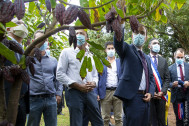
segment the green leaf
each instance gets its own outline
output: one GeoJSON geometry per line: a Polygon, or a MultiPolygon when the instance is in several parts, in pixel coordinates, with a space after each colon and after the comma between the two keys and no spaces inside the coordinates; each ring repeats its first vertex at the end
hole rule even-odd
{"type": "Polygon", "coordinates": [[[161,14],[159,12],[159,6],[156,10],[156,15],[155,13],[156,18],[155,21],[159,21],[161,18],[161,14]]]}
{"type": "Polygon", "coordinates": [[[25,55],[22,55],[21,59],[20,60],[19,65],[20,65],[22,69],[26,69],[26,60],[25,55]]]}
{"type": "Polygon", "coordinates": [[[95,48],[101,50],[106,50],[99,44],[97,44],[92,41],[88,41],[87,39],[87,43],[88,43],[95,48]]]}
{"type": "Polygon", "coordinates": [[[161,20],[163,23],[167,23],[167,17],[164,15],[161,16],[161,20]]]}
{"type": "Polygon", "coordinates": [[[180,10],[180,9],[184,4],[177,3],[177,6],[179,10],[180,10]]]}
{"type": "Polygon", "coordinates": [[[80,75],[82,79],[82,80],[86,77],[87,73],[86,69],[87,67],[87,56],[85,56],[83,61],[82,64],[81,68],[80,69],[80,75]]]}
{"type": "Polygon", "coordinates": [[[0,30],[0,33],[4,33],[4,31],[0,30]]]}
{"type": "Polygon", "coordinates": [[[3,29],[1,30],[6,31],[6,29],[4,25],[0,22],[0,29],[3,29]]]}
{"type": "Polygon", "coordinates": [[[35,7],[36,7],[34,2],[30,2],[29,5],[28,11],[32,14],[35,9],[35,7]]]}
{"type": "Polygon", "coordinates": [[[93,55],[94,63],[95,61],[95,66],[99,74],[102,75],[103,71],[103,65],[99,58],[97,56],[93,55]]]}
{"type": "Polygon", "coordinates": [[[175,7],[175,2],[173,1],[172,0],[170,5],[172,9],[173,11],[175,7]]]}
{"type": "Polygon", "coordinates": [[[13,22],[8,22],[7,24],[6,22],[6,27],[13,27],[17,26],[17,24],[13,22]]]}
{"type": "Polygon", "coordinates": [[[6,59],[10,61],[14,64],[17,64],[17,59],[16,61],[15,53],[6,47],[4,44],[0,43],[0,54],[6,58],[6,59]]]}
{"type": "Polygon", "coordinates": [[[51,7],[54,8],[56,7],[56,0],[50,0],[51,4],[51,7]]]}
{"type": "Polygon", "coordinates": [[[110,62],[105,59],[106,58],[101,58],[102,63],[106,66],[110,68],[111,68],[111,64],[109,63],[110,62]]]}
{"type": "Polygon", "coordinates": [[[88,71],[91,72],[92,70],[92,66],[91,57],[88,57],[87,64],[88,71]]]}
{"type": "Polygon", "coordinates": [[[85,53],[85,51],[83,49],[81,50],[77,53],[76,58],[81,62],[82,59],[85,53]]]}
{"type": "Polygon", "coordinates": [[[78,26],[83,25],[79,19],[75,22],[75,26],[78,26]]]}
{"type": "Polygon", "coordinates": [[[181,4],[183,4],[187,1],[185,0],[172,0],[175,2],[181,4]]]}

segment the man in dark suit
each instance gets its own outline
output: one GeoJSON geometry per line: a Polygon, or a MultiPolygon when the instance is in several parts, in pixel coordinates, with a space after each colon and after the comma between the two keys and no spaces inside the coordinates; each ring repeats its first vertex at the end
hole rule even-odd
{"type": "Polygon", "coordinates": [[[122,73],[121,78],[120,78],[118,87],[117,88],[114,95],[119,98],[123,101],[124,112],[126,117],[126,126],[147,126],[148,124],[149,110],[150,106],[149,102],[151,98],[154,93],[155,85],[154,78],[152,73],[151,64],[150,58],[145,54],[142,52],[142,48],[147,38],[146,29],[143,25],[139,25],[138,32],[133,33],[132,36],[133,44],[130,45],[125,42],[124,41],[123,36],[121,42],[117,41],[116,37],[114,35],[114,46],[120,58],[122,69],[121,67],[122,73]]]}
{"type": "Polygon", "coordinates": [[[187,117],[185,116],[189,114],[187,113],[189,109],[188,108],[189,102],[188,104],[189,98],[188,96],[187,98],[189,91],[189,87],[188,89],[189,83],[189,64],[184,61],[185,59],[184,55],[186,54],[182,48],[178,48],[174,54],[175,58],[175,63],[170,66],[169,68],[171,81],[170,86],[172,87],[171,94],[171,101],[173,104],[174,111],[176,118],[176,125],[179,126],[184,126],[184,119],[187,119],[188,121],[188,115],[187,117]],[[179,113],[178,108],[180,108],[180,106],[183,106],[184,110],[184,118],[181,117],[179,113]]]}
{"type": "Polygon", "coordinates": [[[114,96],[113,96],[118,85],[119,79],[121,75],[120,68],[120,59],[115,57],[115,49],[113,43],[114,42],[106,42],[105,46],[107,55],[107,59],[110,63],[111,64],[111,68],[109,68],[104,65],[104,67],[102,75],[99,75],[99,80],[96,94],[97,92],[98,97],[100,100],[102,115],[102,117],[104,121],[104,126],[109,126],[111,109],[113,107],[114,116],[115,122],[115,126],[122,126],[122,101],[116,97],[114,96]]]}
{"type": "Polygon", "coordinates": [[[161,75],[159,76],[153,76],[158,79],[160,83],[159,84],[157,80],[156,83],[154,95],[155,96],[151,99],[150,104],[150,125],[155,126],[165,126],[165,109],[166,99],[163,98],[165,98],[164,95],[166,95],[168,87],[169,87],[170,80],[170,76],[168,66],[166,59],[165,59],[158,54],[160,50],[160,45],[158,39],[154,38],[150,40],[149,45],[150,53],[149,55],[151,59],[152,67],[154,67],[153,71],[154,73],[154,75],[161,75]]]}
{"type": "MultiPolygon", "coordinates": [[[[16,126],[25,126],[26,118],[26,114],[29,113],[29,86],[25,83],[23,83],[22,86],[20,94],[20,96],[18,110],[17,118],[16,122],[16,126]]],[[[12,40],[18,43],[19,43],[20,46],[22,46],[22,40],[27,36],[28,32],[27,28],[23,21],[15,19],[14,19],[11,21],[17,24],[17,26],[9,28],[7,28],[8,33],[9,31],[8,35],[12,40]]],[[[6,105],[8,105],[10,91],[11,89],[12,83],[9,82],[5,80],[4,84],[5,90],[6,105]]],[[[15,53],[18,63],[19,62],[22,56],[21,54],[17,53],[15,53]]],[[[5,66],[13,65],[12,64],[11,62],[7,60],[5,63],[5,66]]]]}

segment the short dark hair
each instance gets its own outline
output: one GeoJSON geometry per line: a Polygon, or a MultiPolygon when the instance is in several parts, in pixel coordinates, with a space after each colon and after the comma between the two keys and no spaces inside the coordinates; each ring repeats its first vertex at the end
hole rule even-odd
{"type": "Polygon", "coordinates": [[[44,33],[42,34],[46,33],[42,30],[37,30],[34,34],[34,40],[36,38],[36,34],[39,33],[44,33]]]}
{"type": "Polygon", "coordinates": [[[156,38],[152,38],[149,42],[148,46],[149,45],[151,44],[153,40],[157,40],[160,41],[156,38]]]}
{"type": "Polygon", "coordinates": [[[114,45],[113,42],[107,42],[105,43],[105,47],[106,49],[108,45],[114,45]]]}
{"type": "Polygon", "coordinates": [[[179,48],[175,51],[174,55],[176,56],[176,54],[179,50],[180,52],[185,54],[185,50],[183,48],[179,48]]]}

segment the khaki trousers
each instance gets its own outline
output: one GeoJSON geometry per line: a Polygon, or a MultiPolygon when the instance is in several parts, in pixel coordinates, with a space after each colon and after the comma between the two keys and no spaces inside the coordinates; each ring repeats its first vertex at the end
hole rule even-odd
{"type": "Polygon", "coordinates": [[[101,103],[102,117],[104,121],[104,126],[109,126],[110,118],[110,114],[112,107],[113,109],[115,122],[115,126],[121,126],[123,125],[122,120],[122,111],[123,113],[122,109],[123,111],[122,104],[123,104],[121,100],[114,96],[113,97],[115,90],[106,90],[106,95],[104,99],[100,100],[101,103]]]}

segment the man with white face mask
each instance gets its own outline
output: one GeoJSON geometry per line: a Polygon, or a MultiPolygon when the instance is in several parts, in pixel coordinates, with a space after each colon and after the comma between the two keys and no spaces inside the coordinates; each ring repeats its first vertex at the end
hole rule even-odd
{"type": "Polygon", "coordinates": [[[170,66],[169,67],[170,76],[171,80],[170,85],[172,89],[171,92],[171,101],[173,104],[174,111],[176,118],[176,126],[183,126],[188,125],[189,122],[187,120],[187,124],[184,123],[186,123],[185,119],[189,120],[189,113],[188,115],[189,109],[189,99],[188,95],[189,91],[189,64],[185,62],[185,53],[184,49],[180,48],[179,48],[175,51],[174,55],[175,59],[175,63],[170,66]]]}
{"type": "Polygon", "coordinates": [[[119,83],[114,95],[123,101],[123,107],[125,115],[126,121],[126,126],[146,126],[148,125],[149,111],[149,102],[154,93],[155,86],[154,79],[151,67],[151,62],[149,57],[143,52],[142,53],[142,48],[147,38],[147,33],[146,29],[143,25],[139,25],[138,30],[138,32],[133,32],[132,36],[133,44],[130,45],[123,41],[124,34],[121,41],[118,41],[114,35],[114,46],[118,55],[119,55],[121,63],[121,67],[122,75],[120,78],[119,83]]]}
{"type": "Polygon", "coordinates": [[[149,45],[148,46],[150,50],[150,54],[149,55],[151,59],[151,65],[153,69],[152,69],[154,74],[153,74],[156,81],[155,80],[156,85],[155,88],[154,97],[151,99],[150,104],[150,125],[155,126],[165,126],[165,107],[166,101],[165,96],[167,92],[168,86],[169,88],[170,78],[168,66],[166,59],[165,59],[158,54],[160,50],[160,45],[158,39],[154,38],[149,41],[149,45]]]}
{"type": "Polygon", "coordinates": [[[110,114],[112,106],[113,108],[115,122],[115,126],[120,126],[124,125],[122,123],[122,101],[116,97],[114,96],[113,96],[116,89],[118,85],[119,79],[121,75],[121,71],[120,67],[121,67],[119,58],[116,58],[115,55],[115,49],[113,43],[114,42],[106,42],[105,46],[106,50],[105,51],[107,54],[107,59],[110,63],[111,64],[111,68],[108,68],[108,67],[104,65],[104,67],[102,75],[99,75],[99,81],[98,86],[96,91],[101,105],[102,117],[104,121],[104,126],[109,126],[110,118],[110,114]]]}
{"type": "Polygon", "coordinates": [[[103,126],[103,122],[98,105],[97,98],[96,94],[95,94],[93,89],[97,86],[98,82],[98,75],[94,62],[92,58],[92,66],[93,68],[91,73],[87,69],[87,74],[85,78],[83,80],[80,76],[80,70],[83,59],[81,62],[77,59],[76,58],[77,53],[81,50],[86,50],[86,44],[87,46],[86,40],[88,39],[86,31],[82,29],[76,31],[77,37],[77,46],[75,50],[72,46],[72,48],[69,48],[63,49],[60,55],[57,68],[57,79],[62,83],[66,85],[67,89],[66,95],[67,103],[69,109],[70,115],[70,126],[83,126],[83,117],[84,113],[87,115],[90,121],[92,126],[103,126]]]}
{"type": "MultiPolygon", "coordinates": [[[[29,113],[29,87],[26,83],[22,83],[22,87],[21,89],[19,102],[17,118],[16,122],[16,126],[25,126],[26,118],[26,114],[29,113]]],[[[7,29],[8,33],[8,37],[12,39],[14,41],[18,43],[22,48],[22,40],[27,36],[28,32],[26,26],[22,20],[17,20],[16,18],[11,21],[17,24],[17,26],[13,27],[8,27],[7,29]]],[[[9,96],[12,84],[11,83],[4,80],[5,94],[6,104],[8,107],[9,96]]],[[[22,56],[21,54],[17,53],[15,53],[16,58],[18,62],[19,62],[22,56]]],[[[12,64],[11,62],[7,60],[5,63],[5,66],[13,65],[12,64]]]]}

